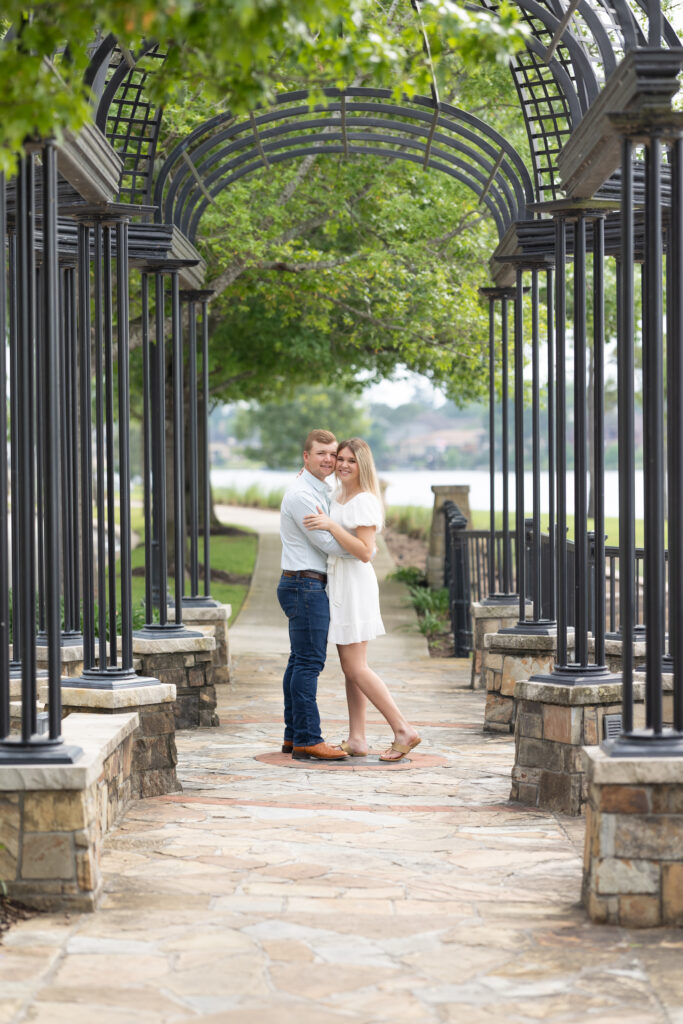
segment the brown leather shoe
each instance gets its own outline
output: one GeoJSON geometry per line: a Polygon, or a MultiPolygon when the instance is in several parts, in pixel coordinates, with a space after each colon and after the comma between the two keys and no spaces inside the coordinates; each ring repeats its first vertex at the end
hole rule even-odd
{"type": "Polygon", "coordinates": [[[292,741],[288,741],[284,740],[282,744],[281,751],[286,754],[291,754],[293,749],[293,745],[292,741]]]}
{"type": "Polygon", "coordinates": [[[323,741],[315,745],[304,747],[293,747],[293,751],[292,755],[294,759],[304,760],[308,759],[333,760],[342,760],[348,757],[347,753],[338,748],[323,741]]]}

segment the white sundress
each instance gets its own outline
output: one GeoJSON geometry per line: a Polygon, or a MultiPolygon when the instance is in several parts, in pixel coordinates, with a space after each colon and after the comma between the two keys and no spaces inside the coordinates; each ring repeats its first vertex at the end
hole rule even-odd
{"type": "MultiPolygon", "coordinates": [[[[372,562],[365,563],[355,558],[328,556],[328,593],[330,609],[330,627],[328,637],[329,642],[344,645],[366,641],[386,633],[380,614],[378,582],[372,562]]],[[[343,505],[333,499],[330,508],[330,518],[355,535],[357,526],[374,526],[380,531],[383,518],[379,500],[370,492],[362,492],[343,505]]]]}

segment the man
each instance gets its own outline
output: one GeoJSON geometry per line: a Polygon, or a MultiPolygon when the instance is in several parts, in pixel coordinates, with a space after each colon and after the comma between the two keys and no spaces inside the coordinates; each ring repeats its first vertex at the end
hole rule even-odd
{"type": "Polygon", "coordinates": [[[278,600],[289,621],[290,656],[283,680],[285,726],[283,752],[291,751],[295,759],[341,760],[349,756],[340,749],[324,742],[321,732],[317,696],[317,681],[326,659],[329,622],[329,605],[325,588],[327,580],[327,554],[352,558],[327,531],[307,531],[303,523],[304,515],[316,513],[318,507],[329,513],[329,491],[324,482],[335,470],[337,445],[335,436],[327,430],[312,430],[306,439],[303,453],[304,469],[286,492],[281,506],[282,574],[278,587],[278,600]]]}

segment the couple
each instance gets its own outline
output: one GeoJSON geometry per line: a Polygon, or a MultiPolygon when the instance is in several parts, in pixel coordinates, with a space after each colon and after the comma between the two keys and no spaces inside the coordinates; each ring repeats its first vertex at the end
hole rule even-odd
{"type": "Polygon", "coordinates": [[[289,621],[290,656],[283,680],[285,729],[282,752],[291,752],[296,759],[338,760],[367,754],[366,713],[368,699],[384,717],[395,735],[391,747],[379,757],[385,761],[399,761],[421,741],[415,729],[404,719],[382,680],[367,666],[367,641],[385,632],[380,615],[377,579],[371,561],[376,551],[375,534],[383,525],[381,495],[371,451],[365,441],[356,437],[338,444],[332,432],[314,429],[306,438],[303,454],[304,468],[285,494],[281,507],[282,571],[277,593],[280,604],[289,621]],[[336,747],[323,741],[316,696],[318,677],[325,664],[328,638],[336,643],[345,680],[349,717],[349,738],[336,747]],[[338,485],[331,499],[325,480],[335,471],[338,485]]]}

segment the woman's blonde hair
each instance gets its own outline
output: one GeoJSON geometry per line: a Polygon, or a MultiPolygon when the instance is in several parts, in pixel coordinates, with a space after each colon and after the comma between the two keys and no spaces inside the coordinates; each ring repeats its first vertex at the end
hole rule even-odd
{"type": "Polygon", "coordinates": [[[355,457],[359,468],[359,483],[361,490],[374,494],[378,499],[383,514],[383,504],[382,495],[371,449],[365,441],[357,436],[340,442],[337,448],[337,457],[343,449],[347,448],[351,450],[355,457]]]}

